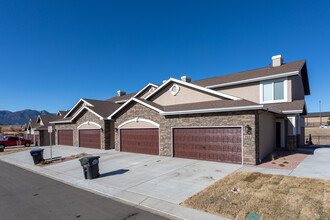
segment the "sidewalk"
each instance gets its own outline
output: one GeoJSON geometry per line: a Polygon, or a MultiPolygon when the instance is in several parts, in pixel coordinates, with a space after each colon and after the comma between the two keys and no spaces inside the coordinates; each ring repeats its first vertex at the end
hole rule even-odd
{"type": "MultiPolygon", "coordinates": [[[[120,200],[139,207],[149,209],[172,216],[175,219],[228,219],[223,217],[200,211],[185,207],[179,205],[180,200],[210,184],[230,173],[242,167],[238,165],[233,165],[221,164],[214,168],[214,173],[207,173],[211,166],[215,165],[211,162],[206,162],[191,160],[158,157],[147,155],[141,155],[129,154],[118,152],[112,150],[108,151],[101,150],[62,146],[55,146],[53,149],[53,157],[61,156],[64,157],[81,153],[86,153],[100,156],[100,178],[93,180],[85,180],[83,177],[82,169],[77,159],[44,167],[35,166],[30,155],[29,151],[25,151],[7,155],[1,156],[0,160],[51,178],[76,187],[114,199],[120,200]],[[177,177],[174,182],[169,176],[187,174],[197,170],[196,173],[191,174],[191,178],[177,177]],[[130,178],[125,182],[122,181],[126,169],[130,171],[130,178]],[[180,187],[191,188],[187,191],[180,192],[175,190],[177,183],[180,187]],[[136,160],[127,162],[126,155],[133,156],[136,160]],[[105,172],[110,166],[114,172],[105,172]],[[153,173],[163,172],[163,174],[154,176],[153,173]],[[200,177],[201,173],[210,179],[200,177]],[[171,191],[178,196],[171,196],[171,191]],[[141,173],[142,168],[148,171],[141,173]],[[148,180],[143,179],[147,174],[148,180]],[[166,198],[166,191],[168,195],[166,198]]],[[[44,147],[44,158],[49,158],[49,147],[44,147]]]]}
{"type": "Polygon", "coordinates": [[[330,179],[330,146],[323,146],[323,147],[312,149],[299,149],[302,151],[307,151],[312,153],[306,157],[297,167],[292,170],[286,169],[276,169],[262,168],[250,166],[245,166],[239,169],[238,171],[256,172],[265,173],[263,174],[284,175],[302,177],[313,178],[330,179]]]}

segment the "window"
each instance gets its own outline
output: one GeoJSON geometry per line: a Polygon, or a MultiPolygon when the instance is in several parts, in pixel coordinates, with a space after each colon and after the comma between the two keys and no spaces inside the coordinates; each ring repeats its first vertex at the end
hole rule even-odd
{"type": "Polygon", "coordinates": [[[278,80],[263,82],[262,81],[260,85],[261,91],[261,103],[265,103],[280,102],[287,101],[287,80],[285,79],[280,79],[282,80],[278,80]]]}

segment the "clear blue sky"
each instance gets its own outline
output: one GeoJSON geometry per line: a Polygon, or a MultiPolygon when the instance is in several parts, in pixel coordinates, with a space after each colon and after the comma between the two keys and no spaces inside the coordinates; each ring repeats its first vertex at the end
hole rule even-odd
{"type": "Polygon", "coordinates": [[[1,95],[0,108],[13,111],[25,109],[47,110],[53,113],[60,109],[69,109],[82,97],[96,99],[106,99],[116,95],[116,90],[123,90],[129,93],[138,91],[150,82],[160,84],[164,79],[186,75],[195,80],[267,66],[273,55],[282,54],[286,63],[306,58],[312,95],[306,97],[308,112],[318,111],[318,103],[321,99],[323,110],[330,110],[330,92],[329,88],[330,76],[330,1],[161,1],[99,1],[69,0],[43,1],[2,0],[0,4],[0,57],[1,95]]]}

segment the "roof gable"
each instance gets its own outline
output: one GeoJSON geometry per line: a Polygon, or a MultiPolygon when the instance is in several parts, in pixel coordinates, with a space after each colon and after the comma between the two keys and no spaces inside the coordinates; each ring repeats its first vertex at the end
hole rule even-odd
{"type": "Polygon", "coordinates": [[[172,78],[171,78],[168,80],[155,90],[152,94],[149,95],[144,99],[148,100],[152,100],[150,99],[158,94],[170,84],[173,83],[180,85],[182,85],[191,89],[193,89],[197,91],[205,93],[210,95],[219,97],[223,99],[240,100],[240,98],[229,95],[219,92],[196,85],[179,80],[172,78]]]}
{"type": "Polygon", "coordinates": [[[146,85],[146,86],[133,96],[133,97],[140,98],[144,98],[156,90],[159,86],[159,85],[154,84],[150,83],[146,85]]]}
{"type": "Polygon", "coordinates": [[[86,111],[88,111],[97,116],[101,120],[106,120],[109,115],[120,107],[120,105],[113,102],[100,100],[85,99],[80,99],[90,104],[88,105],[84,105],[76,111],[69,117],[63,118],[58,119],[60,120],[50,122],[51,124],[62,123],[69,123],[74,121],[78,116],[82,114],[86,111]]]}
{"type": "Polygon", "coordinates": [[[85,106],[94,106],[88,102],[84,99],[80,99],[74,106],[74,107],[70,109],[64,117],[65,118],[67,118],[71,116],[75,113],[79,111],[85,106]]]}
{"type": "Polygon", "coordinates": [[[109,114],[108,119],[113,119],[115,115],[127,107],[130,103],[135,102],[145,106],[158,112],[158,113],[162,113],[163,111],[163,107],[157,104],[146,100],[135,98],[131,98],[131,99],[121,106],[115,111],[110,115],[109,114]]]}

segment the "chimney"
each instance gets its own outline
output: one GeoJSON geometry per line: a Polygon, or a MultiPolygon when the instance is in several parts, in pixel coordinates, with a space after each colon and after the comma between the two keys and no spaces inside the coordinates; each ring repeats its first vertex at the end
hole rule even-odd
{"type": "Polygon", "coordinates": [[[277,67],[282,65],[283,63],[283,59],[281,55],[276,55],[278,56],[273,56],[272,59],[273,63],[273,67],[277,67]]]}
{"type": "Polygon", "coordinates": [[[118,90],[117,92],[118,96],[122,96],[126,94],[126,92],[124,91],[118,90]]]}
{"type": "Polygon", "coordinates": [[[182,76],[181,79],[182,81],[187,82],[191,82],[191,78],[186,76],[182,76]]]}

